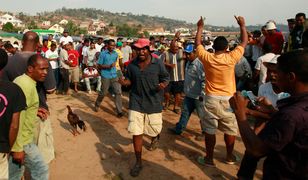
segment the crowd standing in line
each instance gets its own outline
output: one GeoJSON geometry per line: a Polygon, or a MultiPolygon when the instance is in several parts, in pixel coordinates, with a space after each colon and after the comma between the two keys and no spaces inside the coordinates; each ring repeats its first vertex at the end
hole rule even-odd
{"type": "Polygon", "coordinates": [[[173,103],[172,111],[180,116],[174,128],[169,129],[172,134],[179,135],[184,131],[192,113],[196,110],[205,142],[205,156],[196,159],[199,164],[210,167],[216,167],[214,153],[217,129],[223,132],[226,149],[225,163],[231,165],[240,161],[239,157],[233,152],[235,141],[239,131],[246,149],[237,175],[239,179],[253,179],[259,158],[266,157],[263,168],[263,179],[308,179],[308,136],[308,108],[307,104],[308,80],[308,29],[305,25],[306,17],[305,13],[299,13],[287,20],[290,31],[284,36],[273,20],[269,20],[259,31],[247,32],[244,17],[234,16],[239,25],[240,39],[230,42],[222,35],[213,39],[202,37],[204,25],[203,18],[198,21],[195,41],[185,41],[178,31],[170,41],[165,36],[147,38],[143,36],[135,40],[126,38],[104,39],[100,37],[95,41],[85,38],[75,46],[73,39],[65,29],[58,43],[51,34],[40,43],[37,34],[31,31],[24,33],[21,46],[17,42],[0,42],[0,96],[1,100],[0,125],[0,179],[20,179],[23,175],[25,166],[32,179],[48,179],[48,165],[54,158],[54,151],[49,109],[47,103],[47,95],[56,91],[56,95],[67,95],[78,92],[83,86],[89,95],[93,93],[92,87],[94,84],[97,97],[93,105],[94,112],[98,112],[105,96],[109,93],[114,97],[117,118],[125,117],[122,105],[122,90],[129,90],[128,131],[132,136],[136,162],[130,171],[131,176],[136,177],[142,172],[142,157],[143,135],[151,136],[150,151],[159,148],[160,133],[163,127],[163,111],[169,111],[169,106],[173,103]],[[251,117],[255,123],[252,128],[247,121],[251,117]],[[70,91],[70,83],[74,91],[70,91]]]}

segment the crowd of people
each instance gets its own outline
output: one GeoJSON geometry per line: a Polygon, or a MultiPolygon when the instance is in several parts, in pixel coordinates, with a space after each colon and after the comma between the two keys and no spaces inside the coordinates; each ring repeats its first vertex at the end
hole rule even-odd
{"type": "Polygon", "coordinates": [[[240,38],[231,43],[222,35],[209,40],[202,37],[204,22],[202,16],[198,22],[195,41],[185,41],[178,31],[170,41],[162,36],[158,38],[152,37],[148,39],[143,36],[136,40],[124,38],[110,39],[84,39],[76,44],[65,29],[58,43],[51,34],[41,42],[38,35],[30,30],[23,35],[21,46],[16,41],[12,44],[8,42],[0,44],[0,109],[0,179],[13,179],[20,180],[26,168],[31,179],[48,179],[49,174],[48,165],[54,158],[53,138],[47,101],[47,94],[55,93],[60,96],[78,92],[83,86],[89,95],[96,91],[97,97],[92,109],[97,113],[105,96],[109,93],[114,97],[117,118],[121,118],[126,115],[123,110],[122,103],[123,90],[129,91],[128,124],[128,131],[133,137],[133,145],[137,161],[130,171],[130,176],[137,177],[142,169],[142,156],[143,134],[151,137],[150,151],[158,148],[161,131],[163,127],[163,111],[171,110],[179,116],[179,120],[169,132],[179,136],[185,129],[192,113],[196,110],[200,123],[203,138],[205,142],[206,157],[198,157],[197,161],[201,166],[216,167],[214,155],[217,129],[223,132],[226,149],[225,163],[232,165],[241,160],[233,151],[236,139],[239,131],[246,148],[237,176],[240,179],[253,179],[259,159],[266,157],[263,168],[263,179],[308,179],[308,75],[308,30],[305,13],[298,13],[295,17],[288,19],[289,32],[284,35],[277,27],[275,21],[270,20],[259,30],[248,32],[245,25],[245,18],[234,16],[240,30],[240,38]],[[247,119],[253,119],[254,125],[249,124],[247,119]]]}

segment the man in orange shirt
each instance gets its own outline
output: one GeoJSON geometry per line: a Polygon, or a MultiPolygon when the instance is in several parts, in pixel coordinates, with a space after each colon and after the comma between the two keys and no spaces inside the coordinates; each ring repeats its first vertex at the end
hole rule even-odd
{"type": "Polygon", "coordinates": [[[216,141],[215,133],[217,128],[223,132],[227,151],[226,162],[228,164],[234,164],[236,161],[236,157],[233,153],[234,144],[237,133],[237,126],[235,116],[228,101],[236,91],[235,74],[234,70],[235,66],[241,59],[248,41],[248,37],[245,25],[244,17],[235,17],[240,27],[241,35],[241,43],[233,50],[228,52],[228,42],[226,38],[222,36],[217,37],[214,41],[213,47],[216,53],[208,53],[201,44],[201,37],[204,25],[203,18],[200,19],[197,24],[198,25],[195,43],[197,48],[196,51],[198,57],[203,64],[206,75],[206,85],[205,110],[205,114],[201,121],[203,129],[205,133],[206,157],[199,157],[197,162],[209,166],[215,166],[213,159],[213,154],[216,141]]]}

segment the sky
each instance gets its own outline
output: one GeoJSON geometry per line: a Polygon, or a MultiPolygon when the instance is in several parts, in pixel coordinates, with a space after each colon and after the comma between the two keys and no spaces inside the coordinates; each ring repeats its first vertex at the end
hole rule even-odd
{"type": "Polygon", "coordinates": [[[233,15],[244,16],[247,25],[255,25],[264,24],[269,20],[274,20],[278,23],[287,24],[286,19],[294,17],[299,12],[304,12],[308,17],[308,0],[232,0],[161,0],[0,0],[0,11],[19,12],[23,12],[34,15],[38,12],[51,11],[64,7],[69,8],[92,8],[101,9],[112,12],[123,12],[127,13],[152,15],[163,16],[169,18],[187,21],[190,23],[196,23],[201,16],[206,17],[205,24],[221,26],[227,26],[236,25],[233,15]]]}

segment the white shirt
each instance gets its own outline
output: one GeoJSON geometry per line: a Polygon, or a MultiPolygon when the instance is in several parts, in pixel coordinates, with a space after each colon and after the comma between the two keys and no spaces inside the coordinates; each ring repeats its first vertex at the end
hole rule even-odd
{"type": "Polygon", "coordinates": [[[83,46],[82,50],[83,62],[81,63],[85,64],[85,58],[87,55],[87,54],[89,47],[87,46],[83,46]]]}
{"type": "Polygon", "coordinates": [[[122,54],[123,52],[123,57],[122,62],[124,63],[128,61],[129,61],[129,54],[133,53],[132,52],[132,50],[130,46],[126,45],[126,46],[121,48],[122,54]]]}
{"type": "Polygon", "coordinates": [[[271,82],[266,82],[268,83],[262,84],[259,88],[258,94],[259,98],[261,96],[265,97],[269,100],[270,100],[272,104],[276,109],[277,105],[277,101],[288,97],[291,96],[287,93],[282,92],[278,94],[275,93],[272,87],[272,86],[271,82]]]}
{"type": "Polygon", "coordinates": [[[264,65],[263,63],[266,62],[268,62],[275,57],[275,54],[273,53],[268,53],[258,58],[255,66],[255,69],[260,71],[259,80],[259,86],[263,84],[265,84],[266,80],[267,73],[267,69],[264,65]]]}
{"type": "Polygon", "coordinates": [[[69,42],[73,42],[73,40],[71,36],[67,36],[67,37],[62,36],[60,39],[60,45],[63,41],[63,43],[69,42]]]}
{"type": "Polygon", "coordinates": [[[95,48],[99,53],[104,45],[104,43],[103,43],[100,45],[96,43],[95,46],[95,48]]]}
{"type": "Polygon", "coordinates": [[[88,48],[87,50],[87,54],[86,52],[88,58],[87,61],[88,65],[92,65],[93,66],[95,62],[96,57],[96,53],[100,51],[95,50],[97,49],[92,49],[88,48]]]}
{"type": "MultiPolygon", "coordinates": [[[[50,49],[46,51],[45,56],[47,59],[51,59],[58,58],[59,56],[57,50],[53,51],[51,51],[50,49]]],[[[53,61],[49,61],[52,67],[52,69],[55,69],[59,67],[59,65],[58,61],[51,60],[53,61]]]]}

